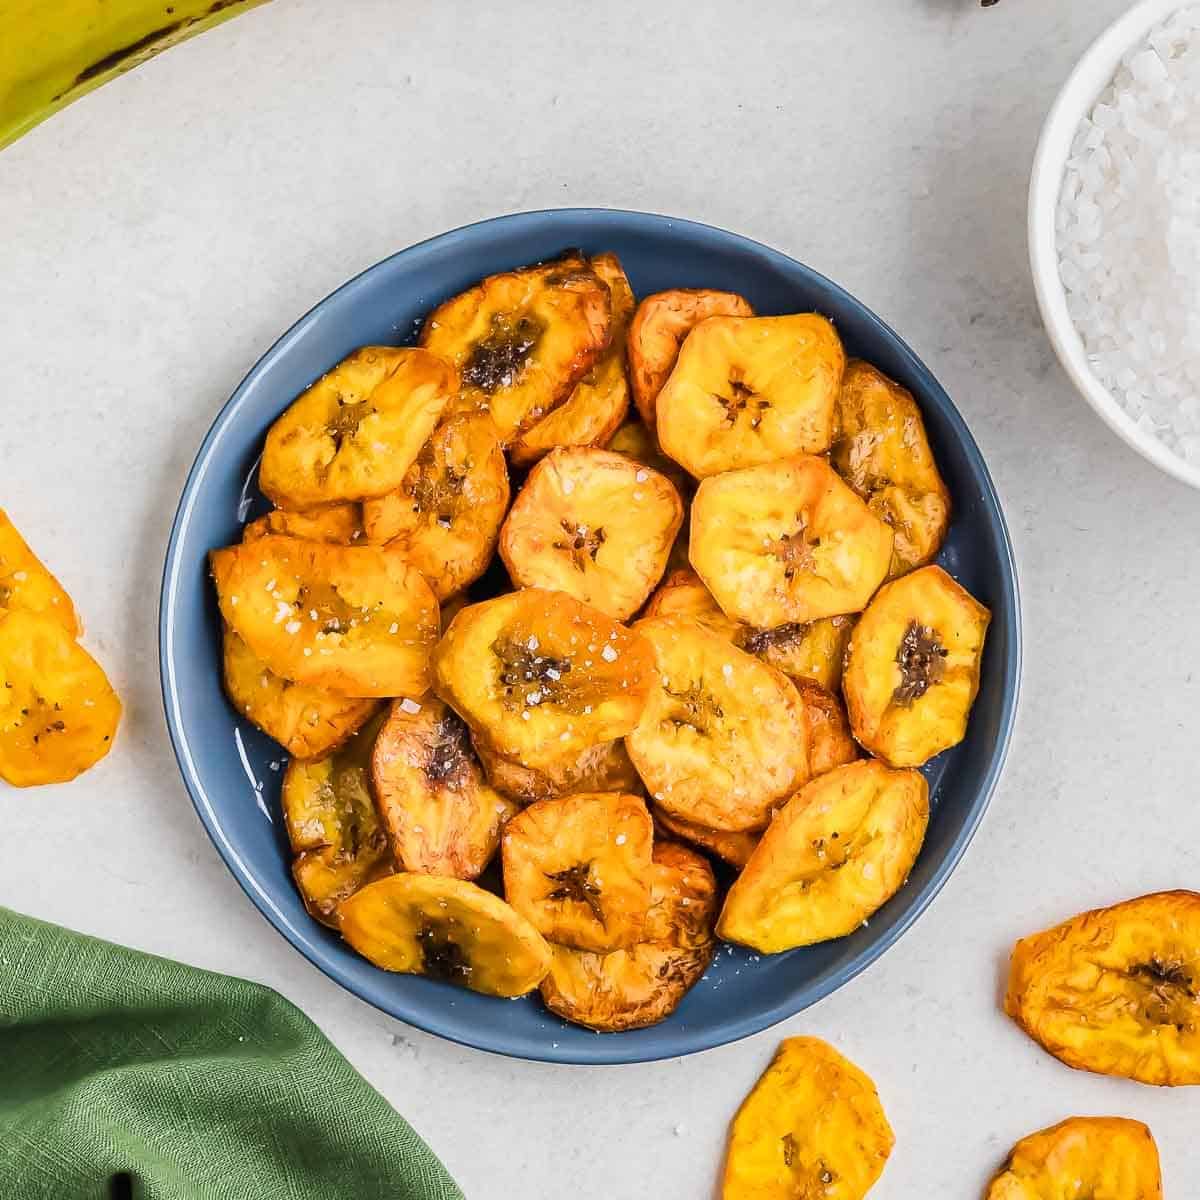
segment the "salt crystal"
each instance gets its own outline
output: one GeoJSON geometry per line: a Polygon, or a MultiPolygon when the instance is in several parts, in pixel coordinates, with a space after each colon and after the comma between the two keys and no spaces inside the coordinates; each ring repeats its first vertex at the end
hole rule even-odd
{"type": "Polygon", "coordinates": [[[601,652],[601,657],[607,662],[614,662],[618,657],[618,652],[610,645],[605,645],[601,652]]]}
{"type": "Polygon", "coordinates": [[[401,700],[399,707],[402,711],[411,715],[421,712],[421,705],[417,702],[409,698],[405,698],[401,700]]]}

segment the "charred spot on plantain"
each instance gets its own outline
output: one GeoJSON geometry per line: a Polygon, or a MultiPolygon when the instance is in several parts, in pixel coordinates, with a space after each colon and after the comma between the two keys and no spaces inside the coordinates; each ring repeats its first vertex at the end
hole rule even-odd
{"type": "Polygon", "coordinates": [[[702,681],[677,691],[672,689],[664,684],[663,689],[666,695],[677,701],[686,715],[673,715],[668,718],[676,728],[687,727],[693,728],[700,736],[708,736],[712,722],[721,720],[725,717],[722,707],[712,695],[704,689],[702,681]]]}
{"type": "Polygon", "coordinates": [[[1145,1010],[1146,1018],[1157,1025],[1173,1025],[1180,1033],[1194,1031],[1198,997],[1193,977],[1180,959],[1165,961],[1155,954],[1149,961],[1137,963],[1127,971],[1128,977],[1144,986],[1148,992],[1145,1010]]]}
{"type": "Polygon", "coordinates": [[[791,646],[801,641],[809,630],[809,625],[804,623],[788,623],[769,629],[751,629],[740,634],[737,639],[738,646],[746,652],[756,656],[770,649],[780,649],[791,646]]]}
{"type": "Polygon", "coordinates": [[[594,564],[600,549],[606,541],[606,535],[603,527],[591,527],[562,518],[560,524],[566,540],[558,540],[553,543],[554,548],[569,553],[577,570],[584,571],[589,560],[594,564]]]}
{"type": "Polygon", "coordinates": [[[437,469],[431,444],[427,442],[419,454],[416,463],[418,470],[410,491],[414,513],[431,513],[442,528],[450,528],[462,507],[465,482],[472,464],[464,464],[461,470],[449,462],[444,472],[437,469]]]}
{"type": "Polygon", "coordinates": [[[772,548],[772,553],[783,566],[785,579],[791,581],[800,572],[812,572],[815,562],[814,552],[821,544],[820,537],[809,538],[806,531],[806,525],[802,519],[798,527],[792,534],[781,534],[772,548]]]}
{"type": "Polygon", "coordinates": [[[581,863],[557,872],[545,872],[546,878],[556,885],[548,894],[548,899],[553,900],[585,904],[603,927],[605,918],[600,902],[601,890],[591,877],[591,863],[581,863]]]}
{"type": "Polygon", "coordinates": [[[424,773],[431,782],[453,787],[462,782],[470,762],[467,725],[454,713],[448,711],[438,723],[423,766],[424,773]]]}
{"type": "Polygon", "coordinates": [[[335,452],[340,451],[345,441],[354,439],[362,422],[375,412],[368,401],[348,402],[339,394],[337,398],[338,407],[334,416],[326,424],[326,428],[334,444],[335,452]]]}
{"type": "Polygon", "coordinates": [[[729,381],[730,396],[716,393],[715,397],[725,410],[724,421],[731,427],[737,424],[738,420],[745,417],[751,429],[756,430],[760,427],[764,414],[771,406],[770,402],[762,398],[737,377],[732,377],[729,381]]]}
{"type": "Polygon", "coordinates": [[[514,319],[511,314],[495,314],[488,333],[476,343],[461,373],[462,382],[490,394],[503,386],[510,386],[525,366],[543,332],[542,325],[526,314],[514,319]]]}
{"type": "Polygon", "coordinates": [[[943,678],[948,652],[939,640],[936,630],[913,620],[909,624],[900,642],[895,660],[900,669],[901,679],[893,694],[893,703],[903,706],[910,706],[943,678]]]}
{"type": "Polygon", "coordinates": [[[501,638],[493,643],[492,650],[501,663],[500,683],[510,707],[535,707],[543,703],[560,701],[567,690],[563,679],[572,669],[569,660],[537,653],[536,638],[523,641],[512,638],[501,638]]]}
{"type": "Polygon", "coordinates": [[[461,947],[445,927],[427,920],[417,932],[417,940],[421,949],[423,973],[428,977],[444,982],[467,986],[472,973],[472,967],[461,947]]]}

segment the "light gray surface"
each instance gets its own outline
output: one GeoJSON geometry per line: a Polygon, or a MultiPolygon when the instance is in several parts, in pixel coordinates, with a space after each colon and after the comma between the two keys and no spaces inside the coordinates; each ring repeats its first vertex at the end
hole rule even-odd
{"type": "Polygon", "coordinates": [[[1145,1118],[1160,1138],[1170,1195],[1185,1196],[1200,1173],[1196,1097],[1076,1074],[1043,1055],[997,1011],[1002,965],[1014,937],[1095,904],[1198,881],[1195,743],[1199,495],[1165,479],[1117,441],[1070,390],[1039,328],[1024,256],[1024,188],[1040,119],[1073,60],[1123,0],[1007,0],[983,12],[968,0],[777,0],[739,6],[704,2],[444,4],[278,0],[101,89],[0,155],[1,501],[74,594],[129,710],[112,760],[68,788],[0,793],[0,902],[149,950],[268,982],[300,1005],[433,1144],[472,1199],[697,1200],[712,1192],[727,1120],[785,1032],[830,1037],[877,1080],[898,1144],[873,1200],[976,1196],[1014,1138],[1076,1112],[1145,1118]],[[569,204],[613,205],[693,216],[764,240],[832,275],[894,324],[941,378],[971,424],[1001,490],[1020,558],[1027,628],[1024,702],[1007,774],[973,848],[930,912],[876,967],[813,1010],[739,1045],[663,1065],[588,1070],[532,1065],[460,1049],[396,1024],[342,992],[290,949],[243,897],[201,830],[175,769],[159,708],[155,625],[158,579],[170,519],[189,463],[215,411],[262,350],[304,310],[343,280],[391,251],[441,230],[497,212],[569,204]]]}

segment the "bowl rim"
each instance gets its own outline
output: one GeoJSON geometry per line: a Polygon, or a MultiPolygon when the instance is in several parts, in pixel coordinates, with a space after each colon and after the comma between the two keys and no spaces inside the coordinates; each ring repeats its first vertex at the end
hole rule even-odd
{"type": "Polygon", "coordinates": [[[1170,14],[1188,6],[1187,0],[1141,0],[1107,27],[1080,57],[1056,97],[1041,129],[1031,171],[1027,219],[1029,255],[1036,297],[1045,330],[1059,360],[1078,391],[1113,432],[1160,470],[1190,486],[1200,488],[1200,464],[1191,464],[1177,455],[1155,436],[1141,429],[1090,369],[1082,340],[1070,314],[1058,266],[1056,216],[1059,197],[1072,142],[1080,123],[1110,83],[1125,52],[1170,14]]]}
{"type": "Polygon", "coordinates": [[[702,1052],[749,1037],[801,1012],[851,981],[895,945],[926,911],[958,865],[977,832],[1006,764],[1020,699],[1023,662],[1023,622],[1016,556],[1000,499],[979,447],[952,399],[911,347],[869,307],[813,268],[765,244],[709,224],[655,213],[603,207],[571,207],[514,212],[495,216],[432,235],[368,266],[317,302],[262,354],[218,411],[202,441],[183,486],[165,554],[159,605],[159,662],[162,699],[169,737],[187,792],[211,842],[247,897],[294,949],[334,982],[390,1017],[460,1045],[525,1060],[576,1065],[618,1065],[656,1061],[702,1052]],[[445,239],[485,235],[493,227],[571,219],[620,224],[626,222],[685,229],[701,237],[714,237],[800,271],[857,307],[882,338],[891,339],[923,386],[945,397],[947,418],[979,482],[981,496],[994,516],[1001,551],[998,566],[1011,602],[1003,615],[1008,652],[1000,666],[1002,693],[999,726],[984,776],[946,853],[895,924],[834,972],[789,992],[784,1000],[749,1016],[729,1020],[702,1034],[679,1030],[652,1043],[627,1044],[616,1034],[587,1042],[588,1053],[549,1037],[532,1050],[506,1047],[501,1039],[488,1039],[486,1026],[467,1032],[444,1020],[435,1006],[413,1007],[391,997],[388,1004],[361,994],[329,947],[290,921],[230,843],[200,779],[184,728],[175,673],[175,614],[185,563],[179,554],[204,477],[253,380],[309,329],[332,298],[364,286],[365,278],[398,258],[445,239]]]}

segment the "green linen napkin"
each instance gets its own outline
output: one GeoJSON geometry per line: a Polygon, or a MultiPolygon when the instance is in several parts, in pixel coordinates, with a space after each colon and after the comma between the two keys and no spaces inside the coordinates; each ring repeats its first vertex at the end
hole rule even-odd
{"type": "Polygon", "coordinates": [[[0,1195],[7,1200],[133,1200],[463,1200],[462,1194],[418,1135],[351,1067],[302,1013],[269,988],[129,950],[0,908],[0,1195]]]}

